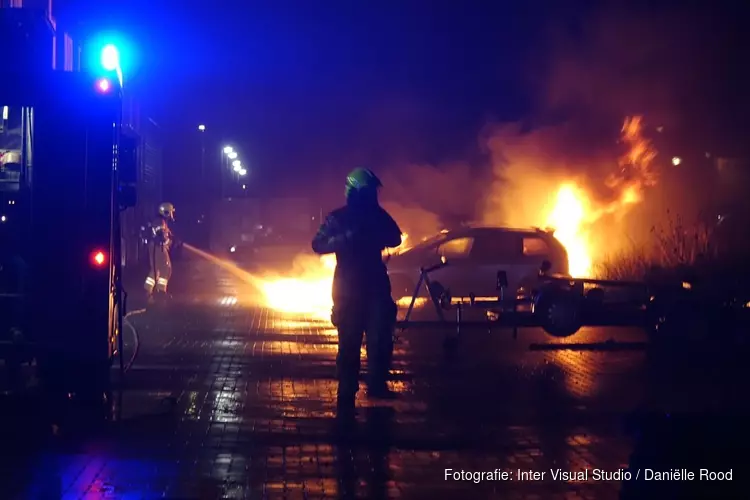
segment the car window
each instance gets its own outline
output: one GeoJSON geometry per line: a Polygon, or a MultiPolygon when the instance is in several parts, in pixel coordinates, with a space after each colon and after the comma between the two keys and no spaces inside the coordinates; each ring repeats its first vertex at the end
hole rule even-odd
{"type": "Polygon", "coordinates": [[[470,237],[465,237],[461,238],[457,238],[443,243],[437,248],[438,255],[447,259],[456,258],[466,258],[471,251],[474,244],[474,239],[470,237]]]}
{"type": "Polygon", "coordinates": [[[544,256],[549,255],[550,251],[549,247],[546,241],[541,238],[535,237],[524,237],[523,240],[523,254],[526,256],[544,256]]]}
{"type": "Polygon", "coordinates": [[[498,232],[488,234],[481,237],[477,238],[472,250],[472,259],[476,259],[479,262],[496,262],[508,259],[515,259],[521,256],[521,244],[520,239],[517,234],[511,233],[498,232]]]}
{"type": "Polygon", "coordinates": [[[435,250],[435,244],[447,238],[445,234],[439,234],[431,237],[426,238],[411,246],[412,242],[407,239],[406,248],[402,249],[400,253],[403,254],[409,252],[414,252],[415,253],[425,249],[430,249],[427,251],[431,251],[435,250]]]}

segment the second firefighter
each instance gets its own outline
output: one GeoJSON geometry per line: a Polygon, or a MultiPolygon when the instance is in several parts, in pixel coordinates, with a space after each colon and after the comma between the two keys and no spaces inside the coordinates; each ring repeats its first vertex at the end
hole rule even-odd
{"type": "Polygon", "coordinates": [[[175,209],[173,204],[165,202],[159,205],[157,216],[147,229],[147,233],[149,265],[149,273],[146,278],[144,286],[150,303],[154,301],[156,296],[166,297],[169,281],[172,271],[170,252],[173,242],[173,237],[168,223],[174,221],[175,209]]]}

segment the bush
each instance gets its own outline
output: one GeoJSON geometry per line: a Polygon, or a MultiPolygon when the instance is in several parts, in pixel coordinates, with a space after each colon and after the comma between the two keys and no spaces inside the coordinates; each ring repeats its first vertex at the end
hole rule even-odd
{"type": "Polygon", "coordinates": [[[652,261],[649,258],[644,248],[634,246],[630,249],[621,251],[607,257],[601,261],[595,264],[595,269],[596,277],[601,279],[630,281],[643,279],[652,265],[652,261]]]}
{"type": "Polygon", "coordinates": [[[684,224],[681,217],[669,215],[667,223],[663,226],[654,226],[651,230],[651,240],[644,245],[639,246],[634,244],[630,249],[611,255],[595,265],[596,275],[602,279],[625,280],[642,280],[655,273],[687,270],[700,271],[715,264],[721,257],[714,227],[699,222],[690,226],[684,224]]]}

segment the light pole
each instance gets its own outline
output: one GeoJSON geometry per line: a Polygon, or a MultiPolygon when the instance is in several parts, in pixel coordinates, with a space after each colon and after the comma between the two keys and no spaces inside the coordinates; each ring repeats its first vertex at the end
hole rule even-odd
{"type": "Polygon", "coordinates": [[[212,192],[204,189],[206,177],[206,157],[205,152],[206,142],[205,138],[206,132],[206,125],[201,123],[197,127],[200,137],[200,145],[201,149],[199,182],[197,188],[196,199],[200,212],[196,214],[199,226],[197,230],[203,245],[210,245],[210,231],[208,223],[206,221],[206,214],[211,214],[212,196],[212,192]]]}
{"type": "Polygon", "coordinates": [[[201,185],[203,185],[205,181],[205,134],[206,126],[203,124],[201,124],[197,127],[200,133],[201,141],[201,158],[200,177],[201,185]]]}

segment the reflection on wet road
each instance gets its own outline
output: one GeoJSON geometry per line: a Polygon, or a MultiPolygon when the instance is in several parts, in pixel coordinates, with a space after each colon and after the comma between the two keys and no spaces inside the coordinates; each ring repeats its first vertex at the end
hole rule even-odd
{"type": "MultiPolygon", "coordinates": [[[[113,430],[74,448],[57,449],[35,458],[35,480],[30,488],[56,487],[66,498],[250,498],[316,498],[360,497],[371,498],[454,498],[564,498],[612,498],[619,489],[618,483],[571,483],[546,481],[445,481],[445,469],[472,471],[511,470],[549,471],[550,467],[574,471],[592,466],[613,471],[626,465],[630,448],[621,428],[621,416],[641,399],[642,352],[528,352],[528,343],[547,341],[539,330],[521,331],[515,342],[508,331],[472,331],[464,336],[456,355],[447,360],[442,351],[442,333],[420,330],[403,332],[396,347],[393,387],[402,397],[388,406],[376,406],[361,399],[356,431],[348,440],[337,440],[332,425],[336,389],[335,374],[336,335],[328,324],[253,307],[245,286],[209,263],[198,262],[176,272],[183,272],[184,290],[167,310],[145,314],[132,319],[140,334],[140,355],[129,374],[123,403],[124,419],[113,430]]],[[[613,337],[619,340],[641,340],[638,331],[609,329],[582,331],[576,342],[613,337]]]]}

